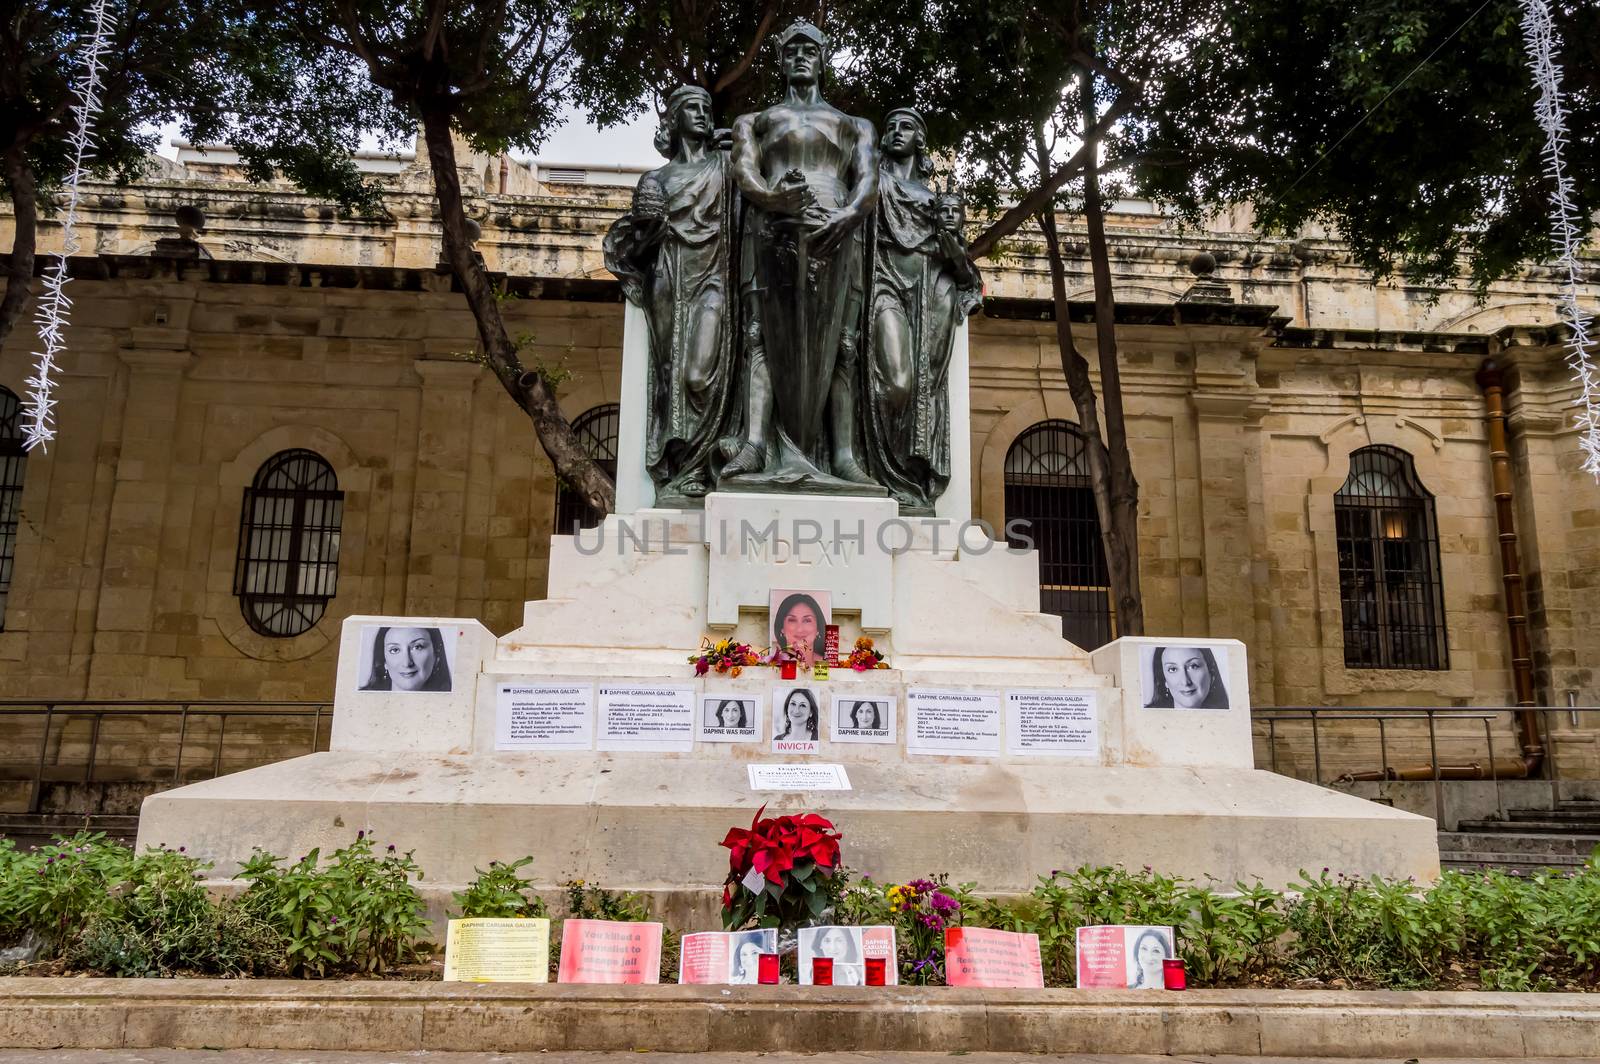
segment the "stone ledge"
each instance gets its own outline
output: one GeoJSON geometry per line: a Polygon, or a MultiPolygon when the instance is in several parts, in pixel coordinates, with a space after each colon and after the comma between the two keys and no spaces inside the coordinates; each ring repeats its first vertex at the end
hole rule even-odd
{"type": "Polygon", "coordinates": [[[356,982],[0,978],[0,1047],[100,1049],[191,1048],[374,1051],[652,1051],[693,1053],[741,1051],[947,1051],[1030,1053],[1219,1054],[1245,1056],[1551,1058],[1591,1058],[1600,1041],[1600,995],[1216,990],[1178,994],[1122,991],[797,988],[643,987],[356,982]]]}

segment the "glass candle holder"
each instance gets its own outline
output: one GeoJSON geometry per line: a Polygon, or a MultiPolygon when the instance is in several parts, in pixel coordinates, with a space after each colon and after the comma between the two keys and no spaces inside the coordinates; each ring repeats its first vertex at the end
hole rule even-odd
{"type": "Polygon", "coordinates": [[[761,953],[758,959],[758,983],[764,985],[777,985],[780,981],[780,955],[776,953],[761,953]]]}
{"type": "Polygon", "coordinates": [[[1164,987],[1169,990],[1185,990],[1187,984],[1185,962],[1181,959],[1165,959],[1163,965],[1164,987]]]}
{"type": "Polygon", "coordinates": [[[783,680],[792,680],[797,678],[797,663],[791,661],[780,663],[780,675],[783,680]]]}
{"type": "Polygon", "coordinates": [[[831,958],[818,957],[812,960],[812,984],[819,986],[833,986],[833,962],[831,958]]]}
{"type": "Polygon", "coordinates": [[[887,962],[885,958],[879,957],[865,958],[865,986],[886,986],[886,978],[887,962]]]}

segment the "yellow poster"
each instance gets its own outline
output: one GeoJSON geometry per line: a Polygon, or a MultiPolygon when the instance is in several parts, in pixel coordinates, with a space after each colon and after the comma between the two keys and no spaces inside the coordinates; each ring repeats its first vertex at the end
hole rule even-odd
{"type": "Polygon", "coordinates": [[[475,982],[548,982],[550,921],[545,918],[520,918],[500,919],[476,918],[472,919],[453,919],[448,922],[444,980],[475,982]]]}

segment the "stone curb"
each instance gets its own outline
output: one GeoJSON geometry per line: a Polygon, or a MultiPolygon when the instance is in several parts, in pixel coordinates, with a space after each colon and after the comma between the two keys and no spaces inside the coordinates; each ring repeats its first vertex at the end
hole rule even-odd
{"type": "Polygon", "coordinates": [[[909,987],[879,989],[652,987],[512,984],[0,978],[0,1047],[100,1049],[188,1048],[375,1051],[653,1051],[672,1052],[793,1051],[1088,1053],[1349,1057],[1593,1057],[1600,1048],[1600,995],[1213,990],[1182,993],[1068,990],[973,990],[909,987]]]}

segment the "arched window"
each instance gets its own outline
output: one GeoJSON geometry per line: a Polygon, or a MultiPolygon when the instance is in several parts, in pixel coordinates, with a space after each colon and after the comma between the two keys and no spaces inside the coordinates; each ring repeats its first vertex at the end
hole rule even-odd
{"type": "Polygon", "coordinates": [[[264,636],[287,637],[304,633],[319,621],[336,592],[343,499],[333,469],[322,457],[307,449],[281,451],[266,461],[244,493],[235,583],[243,614],[252,629],[264,636]]]}
{"type": "Polygon", "coordinates": [[[12,579],[26,457],[20,423],[21,405],[16,395],[4,387],[0,387],[0,631],[4,628],[6,607],[12,579]]]}
{"type": "MultiPolygon", "coordinates": [[[[585,411],[573,424],[574,433],[586,454],[593,460],[614,480],[617,472],[618,435],[620,422],[620,406],[609,402],[585,411]]],[[[558,481],[554,525],[554,534],[571,535],[575,527],[586,529],[596,527],[604,516],[596,512],[573,490],[558,481]]]]}
{"type": "Polygon", "coordinates": [[[1031,426],[1014,441],[1006,456],[1004,472],[1005,513],[1009,530],[1015,521],[1027,522],[1013,542],[1020,543],[1022,535],[1031,538],[1040,555],[1041,609],[1061,616],[1063,636],[1082,649],[1094,649],[1115,638],[1115,619],[1098,514],[1093,497],[1084,436],[1075,424],[1054,418],[1031,426]]]}
{"type": "Polygon", "coordinates": [[[1352,453],[1349,477],[1335,495],[1335,515],[1346,666],[1352,668],[1447,669],[1448,659],[1434,499],[1416,476],[1411,455],[1397,448],[1375,444],[1352,453]]]}

